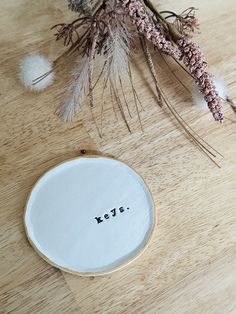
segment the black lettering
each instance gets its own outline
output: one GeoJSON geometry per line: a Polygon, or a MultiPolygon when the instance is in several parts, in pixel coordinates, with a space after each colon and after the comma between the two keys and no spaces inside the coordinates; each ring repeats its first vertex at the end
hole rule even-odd
{"type": "Polygon", "coordinates": [[[98,224],[102,222],[104,221],[100,218],[102,217],[95,217],[96,220],[98,224]]]}
{"type": "Polygon", "coordinates": [[[113,217],[117,216],[116,215],[116,208],[113,209],[109,212],[111,212],[113,217]]]}
{"type": "Polygon", "coordinates": [[[124,212],[124,208],[122,207],[120,207],[119,210],[121,213],[124,212]]]}
{"type": "Polygon", "coordinates": [[[97,224],[99,224],[105,220],[103,219],[107,220],[111,218],[109,217],[115,217],[117,214],[118,209],[120,213],[124,213],[123,212],[130,209],[130,207],[124,207],[122,206],[117,209],[118,208],[113,208],[113,209],[109,211],[109,214],[105,213],[102,217],[95,217],[94,219],[96,220],[97,224]]]}

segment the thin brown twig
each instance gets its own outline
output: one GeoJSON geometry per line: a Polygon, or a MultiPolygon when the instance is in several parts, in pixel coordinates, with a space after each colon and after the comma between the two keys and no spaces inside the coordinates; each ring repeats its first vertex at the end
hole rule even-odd
{"type": "Polygon", "coordinates": [[[102,138],[102,135],[99,129],[97,122],[93,113],[93,108],[89,105],[91,115],[96,128],[100,138],[102,138]]]}
{"type": "Polygon", "coordinates": [[[220,166],[210,155],[212,155],[213,157],[217,157],[212,153],[203,145],[190,133],[186,126],[182,123],[181,118],[180,120],[177,114],[176,116],[176,111],[172,109],[174,108],[168,103],[168,101],[164,96],[164,100],[168,108],[174,116],[178,122],[182,127],[190,138],[192,139],[199,150],[203,153],[219,168],[221,168],[220,166]],[[208,153],[210,153],[211,154],[209,155],[208,153]]]}
{"type": "Polygon", "coordinates": [[[113,110],[116,120],[117,122],[118,120],[117,113],[116,112],[115,105],[113,99],[113,94],[111,86],[111,84],[109,84],[110,89],[110,93],[112,105],[113,110]]]}
{"type": "MultiPolygon", "coordinates": [[[[167,106],[170,111],[174,116],[177,121],[181,126],[187,134],[194,142],[197,147],[218,167],[221,168],[217,162],[209,155],[212,155],[215,159],[216,157],[216,155],[214,154],[205,146],[188,130],[188,127],[191,131],[191,128],[186,122],[179,114],[170,103],[165,95],[163,91],[162,92],[162,96],[167,106]]],[[[210,146],[209,143],[208,145],[210,146]]]]}
{"type": "MultiPolygon", "coordinates": [[[[202,137],[200,137],[197,132],[188,124],[187,123],[170,103],[170,101],[169,104],[173,110],[179,118],[191,130],[191,132],[193,132],[199,138],[199,140],[197,140],[197,138],[194,137],[196,141],[198,141],[198,142],[205,150],[207,150],[212,156],[216,157],[212,152],[211,153],[209,148],[211,148],[216,153],[219,154],[222,157],[225,157],[208,143],[202,137]],[[203,143],[206,144],[207,146],[204,146],[200,141],[202,141],[203,143]],[[209,148],[206,147],[208,146],[209,148]]],[[[160,88],[161,91],[163,95],[164,93],[163,90],[160,88]]],[[[167,100],[167,97],[165,96],[166,99],[167,100]]]]}
{"type": "MultiPolygon", "coordinates": [[[[134,92],[138,102],[140,106],[142,111],[146,111],[145,110],[140,99],[139,98],[138,94],[135,88],[134,88],[134,92]]],[[[132,85],[134,86],[134,84],[132,85]]]]}
{"type": "MultiPolygon", "coordinates": [[[[146,111],[145,110],[140,99],[136,90],[134,87],[134,82],[132,76],[129,75],[129,76],[131,79],[131,84],[133,88],[133,90],[135,94],[137,101],[139,104],[142,111],[146,111]]],[[[130,74],[131,72],[131,67],[129,62],[128,64],[128,70],[130,74]]]]}
{"type": "Polygon", "coordinates": [[[134,101],[136,110],[137,113],[140,126],[142,132],[144,131],[143,128],[143,126],[141,120],[140,114],[138,108],[137,100],[135,92],[135,87],[134,89],[132,74],[131,69],[129,64],[128,67],[128,73],[130,78],[131,86],[133,94],[134,101]]]}
{"type": "Polygon", "coordinates": [[[162,100],[160,91],[158,85],[157,75],[155,69],[153,61],[148,47],[147,44],[146,40],[143,37],[142,39],[140,38],[141,47],[142,47],[145,57],[147,63],[152,76],[154,81],[156,90],[158,97],[158,98],[157,102],[160,107],[162,107],[162,100]]]}
{"type": "Polygon", "coordinates": [[[207,143],[193,130],[179,114],[175,109],[170,103],[164,93],[160,86],[158,84],[158,87],[161,93],[162,97],[171,113],[172,113],[178,122],[182,127],[190,138],[191,138],[201,151],[205,154],[219,167],[220,167],[215,161],[212,157],[207,154],[208,153],[214,157],[216,157],[216,155],[211,152],[210,149],[206,148],[208,147],[204,145],[193,135],[196,134],[198,135],[196,136],[212,149],[217,153],[223,157],[220,153],[215,150],[212,146],[207,143]],[[190,129],[194,134],[193,134],[188,130],[190,129]]]}
{"type": "Polygon", "coordinates": [[[132,117],[129,107],[126,97],[124,91],[122,81],[120,75],[119,76],[119,81],[122,93],[124,100],[128,113],[130,117],[131,119],[132,117]]]}
{"type": "Polygon", "coordinates": [[[113,84],[110,80],[110,82],[115,98],[118,105],[118,107],[121,113],[122,117],[129,132],[131,133],[131,130],[128,123],[126,118],[125,115],[122,105],[119,98],[119,95],[117,95],[113,84]]]}
{"type": "Polygon", "coordinates": [[[177,59],[172,56],[171,56],[176,63],[188,74],[191,78],[195,80],[194,76],[180,63],[177,59]]]}
{"type": "Polygon", "coordinates": [[[102,100],[101,113],[101,134],[103,134],[103,117],[105,102],[104,95],[106,87],[105,83],[103,86],[102,96],[102,100]]]}
{"type": "Polygon", "coordinates": [[[160,51],[159,49],[158,51],[161,57],[165,63],[169,70],[172,74],[177,80],[185,89],[186,90],[191,94],[191,90],[182,82],[172,69],[168,63],[163,55],[160,51]]]}
{"type": "Polygon", "coordinates": [[[94,84],[92,89],[94,90],[100,79],[104,71],[107,61],[105,59],[105,61],[101,70],[95,83],[96,84],[94,84]]]}
{"type": "MultiPolygon", "coordinates": [[[[207,145],[214,151],[222,157],[224,157],[223,155],[208,143],[201,137],[199,135],[190,125],[188,125],[189,129],[203,142],[207,145]]],[[[180,118],[182,118],[181,115],[180,118]]]]}
{"type": "Polygon", "coordinates": [[[93,40],[89,57],[88,77],[89,97],[89,103],[92,108],[93,106],[93,83],[92,79],[93,73],[94,61],[94,57],[96,50],[95,50],[97,42],[98,34],[99,36],[98,30],[97,30],[94,35],[94,39],[93,40]]]}
{"type": "Polygon", "coordinates": [[[32,85],[36,85],[37,84],[44,79],[50,74],[54,71],[55,67],[49,71],[44,73],[44,74],[40,76],[35,79],[32,80],[32,85]]]}

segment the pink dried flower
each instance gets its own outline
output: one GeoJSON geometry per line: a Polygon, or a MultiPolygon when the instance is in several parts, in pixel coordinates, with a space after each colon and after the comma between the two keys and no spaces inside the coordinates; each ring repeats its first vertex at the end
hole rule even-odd
{"type": "Polygon", "coordinates": [[[64,39],[64,45],[67,46],[70,44],[73,44],[73,37],[75,33],[77,36],[77,40],[79,37],[79,35],[75,28],[73,24],[68,24],[62,23],[60,24],[55,25],[50,29],[53,29],[59,27],[54,35],[56,36],[56,41],[61,40],[59,39],[64,39]]]}
{"type": "Polygon", "coordinates": [[[186,35],[191,35],[197,29],[199,29],[199,26],[197,18],[195,17],[195,13],[196,9],[194,7],[190,7],[184,11],[179,15],[176,15],[176,18],[174,22],[175,27],[176,27],[181,34],[186,35]]]}
{"type": "Polygon", "coordinates": [[[162,24],[156,26],[146,11],[142,3],[138,0],[121,0],[122,5],[126,12],[130,17],[134,25],[136,25],[139,32],[145,34],[147,39],[153,43],[160,51],[172,56],[179,60],[181,54],[180,50],[175,45],[172,41],[168,40],[166,36],[163,31],[162,24]]]}
{"type": "Polygon", "coordinates": [[[177,45],[178,44],[182,52],[182,59],[185,65],[189,70],[191,74],[194,78],[207,103],[210,110],[215,120],[222,122],[223,120],[223,116],[221,102],[220,98],[212,80],[212,75],[208,71],[208,66],[203,54],[200,50],[199,46],[192,42],[189,37],[183,37],[177,41],[177,45]]]}

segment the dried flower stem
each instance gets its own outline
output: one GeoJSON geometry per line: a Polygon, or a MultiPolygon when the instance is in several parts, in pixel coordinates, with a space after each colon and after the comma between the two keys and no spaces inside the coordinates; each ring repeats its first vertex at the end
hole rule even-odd
{"type": "Polygon", "coordinates": [[[90,106],[89,106],[92,119],[97,130],[99,137],[102,138],[102,135],[100,131],[95,117],[93,113],[93,108],[90,106]]]}
{"type": "Polygon", "coordinates": [[[96,81],[94,84],[92,89],[94,90],[100,80],[102,76],[107,63],[106,59],[105,61],[100,72],[96,81]]]}
{"type": "Polygon", "coordinates": [[[140,38],[141,45],[144,52],[144,54],[146,58],[147,63],[155,84],[156,91],[158,96],[157,102],[160,107],[162,107],[162,102],[161,93],[158,86],[158,83],[156,71],[154,65],[151,54],[150,52],[146,41],[145,38],[140,38]]]}
{"type": "Polygon", "coordinates": [[[103,120],[104,110],[105,102],[104,95],[106,87],[105,80],[104,81],[104,82],[102,94],[102,98],[101,113],[101,136],[103,133],[103,120]]]}
{"type": "MultiPolygon", "coordinates": [[[[56,40],[62,39],[65,46],[71,47],[55,60],[53,70],[58,66],[61,58],[76,52],[85,57],[87,70],[80,73],[71,86],[75,88],[68,103],[69,107],[63,106],[58,114],[69,120],[80,108],[84,94],[89,96],[89,105],[92,116],[100,137],[102,137],[104,108],[106,102],[104,98],[105,89],[109,83],[113,109],[116,117],[116,109],[114,103],[116,102],[119,110],[129,132],[131,132],[126,116],[132,117],[125,91],[123,77],[127,75],[131,85],[135,106],[142,131],[143,131],[139,109],[139,105],[144,110],[134,86],[130,66],[130,53],[134,48],[133,33],[139,34],[143,52],[155,85],[157,96],[157,102],[161,107],[164,102],[171,113],[184,130],[188,136],[200,150],[211,157],[216,157],[212,150],[216,151],[199,136],[183,119],[168,100],[158,82],[159,78],[157,75],[151,52],[148,45],[149,40],[159,52],[168,69],[177,80],[185,89],[189,90],[174,72],[162,54],[170,55],[185,72],[194,79],[208,104],[210,110],[217,121],[223,121],[223,115],[221,109],[220,98],[212,81],[211,76],[207,69],[207,64],[198,46],[192,42],[189,36],[198,26],[195,16],[194,8],[190,8],[179,15],[170,11],[158,12],[149,0],[102,0],[93,6],[93,0],[68,0],[70,8],[78,12],[79,16],[69,24],[62,23],[54,26],[57,31],[56,40]],[[103,75],[104,83],[102,95],[101,122],[101,133],[95,119],[92,108],[94,104],[94,89],[103,75]],[[94,81],[94,63],[97,56],[101,56],[103,65],[96,81],[94,81]],[[128,17],[135,27],[130,30],[130,23],[126,23],[128,17]],[[182,60],[187,69],[179,62],[182,60]],[[169,22],[168,18],[172,18],[172,23],[169,22]],[[87,78],[83,82],[82,77],[87,78]],[[163,18],[162,13],[166,14],[163,18]]],[[[49,71],[35,80],[35,84],[49,75],[49,71]]],[[[228,100],[232,107],[235,112],[236,107],[228,100]]]]}
{"type": "Polygon", "coordinates": [[[91,49],[89,59],[88,77],[89,95],[89,103],[92,108],[93,106],[93,82],[92,80],[93,70],[94,63],[95,51],[96,53],[95,48],[97,43],[98,33],[99,35],[98,31],[96,31],[94,37],[94,38],[91,49]]]}
{"type": "Polygon", "coordinates": [[[123,87],[122,81],[120,75],[119,76],[119,80],[120,84],[123,97],[127,110],[130,117],[131,119],[132,117],[129,107],[125,94],[123,87]]]}
{"type": "Polygon", "coordinates": [[[113,92],[111,87],[111,83],[110,86],[110,91],[112,106],[113,110],[116,120],[117,122],[118,120],[118,119],[115,106],[113,96],[113,92]]]}
{"type": "Polygon", "coordinates": [[[182,82],[172,69],[168,63],[165,58],[161,53],[159,50],[159,53],[162,59],[171,73],[176,79],[179,83],[179,84],[183,86],[185,90],[191,94],[191,90],[182,82]]]}
{"type": "Polygon", "coordinates": [[[139,100],[136,93],[133,82],[132,74],[131,69],[129,64],[129,69],[128,73],[130,78],[131,86],[133,94],[134,101],[136,110],[138,117],[139,122],[142,133],[143,131],[143,126],[142,124],[140,115],[138,107],[137,100],[139,101],[139,100]]]}
{"type": "Polygon", "coordinates": [[[223,157],[219,152],[215,150],[212,146],[202,139],[187,123],[179,114],[173,106],[172,106],[159,84],[156,82],[160,91],[162,99],[163,99],[167,107],[173,115],[177,121],[184,130],[189,137],[189,138],[193,140],[195,144],[201,152],[205,154],[210,160],[220,168],[220,167],[215,161],[212,157],[216,158],[216,156],[210,149],[217,153],[221,156],[223,157]]]}
{"type": "Polygon", "coordinates": [[[177,42],[183,54],[182,58],[185,65],[189,69],[195,80],[195,81],[203,95],[214,118],[217,121],[223,122],[223,116],[221,103],[220,98],[213,83],[212,79],[212,75],[208,72],[208,68],[207,63],[203,55],[200,50],[199,46],[192,42],[190,38],[184,37],[177,42]]]}
{"type": "Polygon", "coordinates": [[[219,164],[209,155],[211,155],[215,158],[216,156],[205,146],[200,142],[198,141],[194,135],[189,132],[188,128],[187,128],[188,126],[179,114],[176,111],[168,102],[167,98],[165,96],[164,98],[165,102],[168,108],[174,116],[178,122],[185,131],[189,137],[193,140],[199,150],[203,153],[219,168],[221,168],[219,164]],[[187,127],[185,126],[187,125],[187,127]]]}
{"type": "Polygon", "coordinates": [[[181,126],[189,137],[193,140],[194,143],[200,151],[206,155],[218,168],[222,168],[219,165],[212,157],[216,158],[216,155],[214,154],[194,136],[189,130],[189,129],[192,130],[190,127],[169,102],[163,91],[162,92],[162,96],[166,104],[166,105],[177,121],[181,126]]]}
{"type": "Polygon", "coordinates": [[[164,18],[162,16],[155,8],[152,3],[148,0],[144,0],[145,5],[149,8],[149,10],[153,13],[159,23],[161,21],[164,26],[168,29],[172,39],[175,41],[176,41],[182,37],[181,35],[175,27],[164,18]]]}
{"type": "Polygon", "coordinates": [[[156,25],[149,16],[144,7],[142,3],[138,0],[121,0],[122,5],[126,12],[130,17],[132,22],[136,25],[139,32],[146,35],[144,36],[155,45],[159,49],[163,52],[173,56],[179,59],[181,55],[179,50],[172,41],[168,40],[162,31],[162,25],[156,25]]]}
{"type": "Polygon", "coordinates": [[[121,102],[119,98],[119,95],[117,94],[112,81],[110,81],[111,87],[113,91],[113,93],[115,97],[118,107],[121,113],[121,115],[129,132],[131,133],[131,129],[130,128],[126,118],[125,115],[121,102]]]}
{"type": "Polygon", "coordinates": [[[85,56],[81,61],[78,68],[73,74],[74,78],[72,83],[71,84],[68,89],[70,92],[70,96],[68,100],[57,110],[57,114],[65,121],[72,121],[72,120],[75,115],[81,108],[85,98],[88,88],[88,72],[89,60],[87,56],[85,56]]]}

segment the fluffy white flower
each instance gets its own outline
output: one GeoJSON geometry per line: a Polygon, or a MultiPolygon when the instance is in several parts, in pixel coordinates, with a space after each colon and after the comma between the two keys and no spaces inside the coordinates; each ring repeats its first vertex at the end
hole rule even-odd
{"type": "MultiPolygon", "coordinates": [[[[202,94],[199,90],[197,86],[194,84],[192,88],[192,97],[194,105],[196,105],[200,106],[203,110],[208,111],[209,111],[209,109],[207,103],[204,99],[203,95],[202,94]]],[[[227,93],[227,88],[225,83],[224,80],[219,77],[213,77],[213,81],[215,86],[218,93],[221,98],[226,99],[228,94],[227,93]]]]}
{"type": "Polygon", "coordinates": [[[28,89],[35,91],[41,91],[47,88],[54,80],[54,73],[52,72],[49,74],[44,78],[35,84],[33,84],[34,82],[33,81],[41,76],[46,73],[52,70],[53,66],[52,62],[46,58],[40,55],[36,54],[32,54],[32,55],[27,56],[21,61],[20,66],[20,78],[23,85],[28,89]]]}

